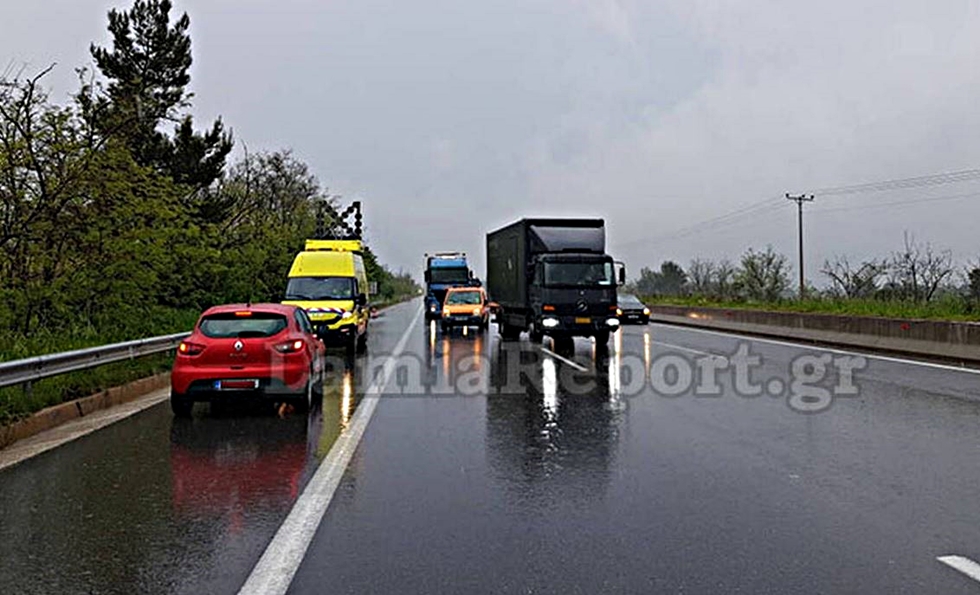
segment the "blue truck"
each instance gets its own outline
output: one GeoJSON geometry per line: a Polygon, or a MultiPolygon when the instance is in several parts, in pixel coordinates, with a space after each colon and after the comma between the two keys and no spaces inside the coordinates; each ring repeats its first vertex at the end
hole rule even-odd
{"type": "Polygon", "coordinates": [[[480,282],[475,278],[467,262],[466,254],[461,252],[441,252],[425,256],[425,268],[424,277],[426,286],[425,305],[425,315],[427,320],[440,318],[443,300],[448,289],[454,287],[478,286],[480,282]]]}

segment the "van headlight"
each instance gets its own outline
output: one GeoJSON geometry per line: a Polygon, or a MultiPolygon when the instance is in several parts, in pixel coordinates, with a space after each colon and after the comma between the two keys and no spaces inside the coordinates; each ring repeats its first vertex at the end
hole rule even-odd
{"type": "Polygon", "coordinates": [[[555,318],[548,317],[543,319],[541,323],[543,327],[548,328],[556,328],[559,324],[559,320],[555,318]]]}
{"type": "Polygon", "coordinates": [[[354,313],[350,311],[344,311],[340,317],[344,320],[349,319],[354,317],[354,313]]]}
{"type": "Polygon", "coordinates": [[[611,327],[615,327],[619,325],[620,321],[616,318],[609,318],[606,320],[606,324],[611,327]]]}
{"type": "Polygon", "coordinates": [[[473,313],[474,316],[478,316],[482,314],[482,308],[474,308],[473,313]]]}

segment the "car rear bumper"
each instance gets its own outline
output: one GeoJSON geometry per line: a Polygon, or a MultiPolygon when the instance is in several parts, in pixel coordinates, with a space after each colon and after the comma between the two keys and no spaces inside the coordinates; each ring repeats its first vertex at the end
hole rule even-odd
{"type": "Polygon", "coordinates": [[[227,367],[201,368],[185,368],[175,367],[171,374],[171,388],[174,393],[197,400],[208,400],[216,396],[231,397],[246,395],[267,396],[293,395],[304,392],[307,383],[310,379],[310,368],[306,361],[296,361],[271,366],[255,366],[238,369],[231,369],[227,367]],[[258,384],[258,388],[224,388],[220,390],[216,388],[216,381],[254,381],[258,384]]]}
{"type": "Polygon", "coordinates": [[[630,312],[626,312],[619,317],[622,324],[648,324],[650,319],[649,315],[644,314],[641,312],[634,313],[630,312]]]}

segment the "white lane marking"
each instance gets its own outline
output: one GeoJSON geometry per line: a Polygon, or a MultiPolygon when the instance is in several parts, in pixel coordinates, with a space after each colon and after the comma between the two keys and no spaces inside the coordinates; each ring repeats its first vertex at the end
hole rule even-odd
{"type": "Polygon", "coordinates": [[[806,349],[819,350],[844,355],[856,355],[871,359],[888,362],[927,367],[944,370],[980,375],[979,369],[894,357],[873,354],[868,352],[838,349],[809,343],[783,341],[757,337],[751,335],[738,333],[734,331],[718,331],[657,322],[652,324],[683,331],[742,338],[750,341],[806,349]]]}
{"type": "Polygon", "coordinates": [[[722,357],[721,355],[703,351],[690,348],[666,342],[658,341],[650,341],[651,344],[659,345],[683,351],[694,353],[700,355],[722,357]]]}
{"type": "Polygon", "coordinates": [[[544,353],[582,372],[586,372],[589,370],[587,368],[550,350],[542,346],[538,348],[544,353]]]}
{"type": "Polygon", "coordinates": [[[420,307],[404,334],[383,366],[382,373],[367,390],[346,431],[339,436],[296,502],[239,592],[241,594],[256,594],[265,595],[286,593],[300,565],[362,436],[385,389],[400,356],[424,309],[420,307]]]}
{"type": "Polygon", "coordinates": [[[958,571],[976,581],[980,582],[980,564],[968,558],[957,555],[949,555],[937,557],[938,561],[958,571]]]}

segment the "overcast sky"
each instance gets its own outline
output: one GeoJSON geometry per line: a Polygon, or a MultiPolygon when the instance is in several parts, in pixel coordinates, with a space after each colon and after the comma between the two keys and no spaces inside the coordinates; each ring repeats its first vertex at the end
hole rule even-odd
{"type": "MultiPolygon", "coordinates": [[[[607,222],[610,250],[636,272],[670,257],[685,265],[692,257],[735,258],[748,247],[772,244],[795,260],[796,208],[788,203],[677,235],[694,224],[785,193],[980,167],[980,3],[975,0],[826,0],[818,3],[781,0],[501,0],[474,2],[455,0],[177,0],[192,20],[194,113],[203,122],[220,114],[251,151],[291,147],[333,192],[365,201],[369,240],[386,263],[419,273],[424,251],[462,249],[474,257],[482,276],[486,232],[524,216],[602,216],[607,222]]],[[[817,197],[807,220],[808,276],[819,283],[818,264],[836,253],[854,260],[898,249],[905,229],[966,261],[979,257],[980,181],[912,190],[817,197]],[[964,195],[955,199],[910,203],[925,198],[964,195]]],[[[88,43],[106,43],[105,12],[130,3],[101,0],[5,1],[0,11],[0,64],[59,67],[47,80],[61,100],[74,85],[74,67],[89,64],[88,43]]]]}

